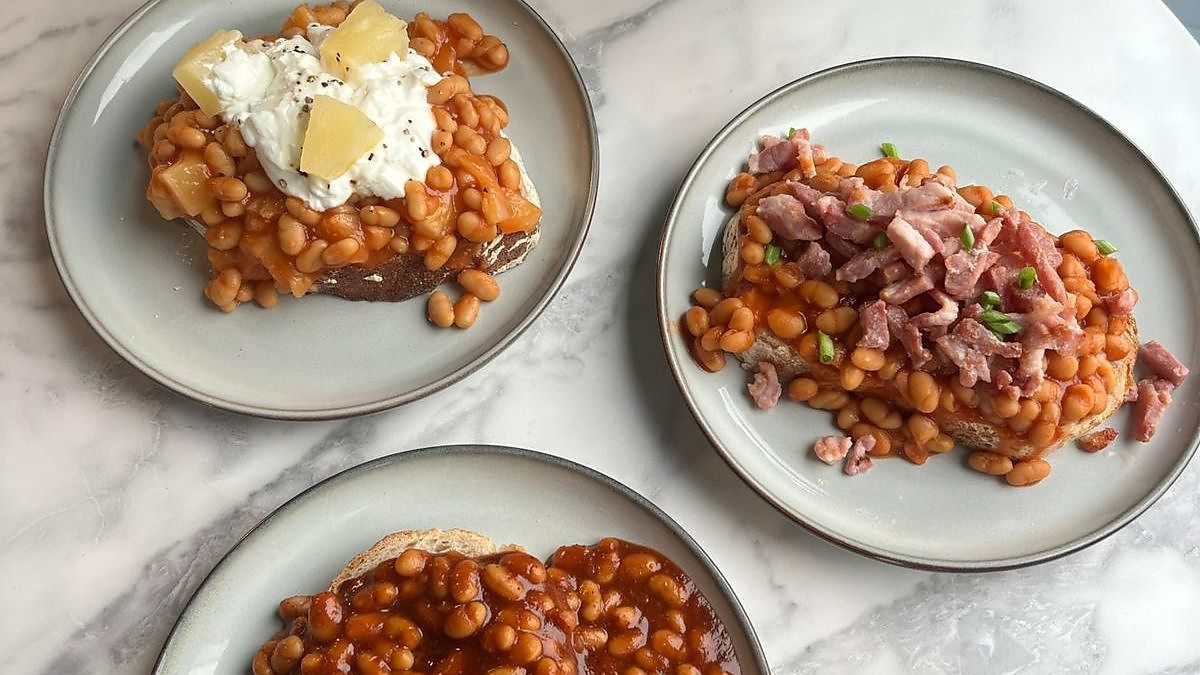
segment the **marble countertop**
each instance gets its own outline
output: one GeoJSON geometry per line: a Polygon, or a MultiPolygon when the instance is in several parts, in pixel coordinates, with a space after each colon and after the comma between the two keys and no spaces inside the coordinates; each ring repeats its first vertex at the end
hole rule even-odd
{"type": "Polygon", "coordinates": [[[398,450],[454,442],[490,442],[542,449],[598,468],[645,494],[685,526],[723,569],[752,617],[776,673],[1180,673],[1200,671],[1200,496],[1200,467],[1194,466],[1152,510],[1110,540],[1064,560],[1021,571],[969,576],[910,571],[866,560],[819,540],[774,511],[725,467],[685,410],[664,363],[654,318],[654,251],[665,208],[690,160],[720,125],[759,95],[799,76],[840,62],[885,55],[930,54],[978,60],[1029,75],[1078,98],[1120,127],[1156,161],[1199,214],[1200,48],[1160,0],[913,2],[774,0],[538,0],[534,2],[561,35],[584,73],[599,118],[603,163],[599,208],[582,257],[559,297],[534,327],[493,363],[464,381],[423,401],[377,416],[340,422],[293,424],[234,417],[178,398],[136,372],[96,338],[67,298],[52,268],[41,222],[42,165],[53,120],[79,68],[103,39],[142,0],[48,0],[5,5],[0,54],[0,288],[0,558],[2,671],[16,673],[121,673],[146,671],[191,592],[223,553],[262,516],[310,484],[351,465],[398,450]]]}

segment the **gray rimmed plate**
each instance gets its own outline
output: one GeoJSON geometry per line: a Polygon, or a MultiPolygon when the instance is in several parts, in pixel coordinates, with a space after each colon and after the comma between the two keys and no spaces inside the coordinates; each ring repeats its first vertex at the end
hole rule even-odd
{"type": "MultiPolygon", "coordinates": [[[[1136,314],[1142,339],[1160,339],[1196,371],[1200,352],[1196,316],[1200,316],[1200,248],[1196,228],[1184,205],[1153,164],[1116,129],[1076,101],[1028,78],[987,66],[939,58],[910,57],[873,60],[840,66],[800,79],[764,97],[733,120],[706,147],[684,181],[668,217],[661,243],[657,285],[660,327],[670,365],[690,409],[712,442],[737,473],[778,509],[825,538],[876,559],[922,568],[969,571],[1006,569],[1045,561],[1073,552],[1110,535],[1145,510],[1167,490],[1195,452],[1200,415],[1195,379],[1184,384],[1153,442],[1142,445],[1123,438],[1095,456],[1068,446],[1052,456],[1053,474],[1035,488],[1014,489],[967,469],[964,452],[934,458],[920,468],[901,460],[881,461],[866,475],[850,478],[812,458],[809,448],[817,437],[836,432],[829,415],[784,401],[771,413],[754,409],[745,392],[746,375],[735,366],[710,375],[693,363],[679,322],[695,286],[719,282],[719,233],[731,212],[722,204],[726,182],[742,169],[760,134],[804,126],[833,154],[852,161],[878,157],[881,141],[894,142],[904,157],[920,157],[956,167],[961,184],[980,183],[1007,194],[1055,233],[1082,228],[1115,243],[1133,285],[1143,291],[1136,314]]],[[[1119,430],[1129,429],[1126,411],[1110,422],[1119,430]]]]}
{"type": "Polygon", "coordinates": [[[498,446],[472,445],[415,450],[380,458],[333,476],[293,498],[261,522],[218,563],[183,610],[157,661],[154,673],[245,673],[258,647],[281,627],[274,610],[282,598],[323,589],[345,563],[389,532],[410,529],[458,527],[478,531],[501,543],[517,543],[543,559],[565,543],[592,543],[606,536],[615,536],[654,548],[675,561],[697,584],[729,630],[744,675],[770,675],[756,635],[735,595],[710,559],[678,524],[646,499],[615,480],[573,462],[534,451],[498,446]]]}
{"type": "Polygon", "coordinates": [[[524,263],[501,277],[503,298],[484,307],[477,325],[467,331],[442,331],[427,325],[423,298],[400,303],[355,303],[324,296],[282,301],[270,312],[250,306],[224,316],[201,297],[207,275],[206,244],[181,221],[164,222],[145,199],[146,162],[133,140],[160,100],[174,94],[171,70],[186,48],[219,28],[236,28],[248,35],[277,31],[296,1],[212,2],[152,0],[127,19],[97,52],[70,93],[51,140],[45,186],[46,223],[53,258],[69,294],[96,332],[126,360],[165,386],[204,403],[246,414],[289,419],[321,419],[375,412],[419,398],[460,379],[495,356],[529,326],[561,286],[581,249],[594,206],[598,178],[598,148],[594,118],[582,80],[564,47],[543,20],[522,0],[467,0],[443,9],[417,0],[384,0],[385,7],[404,17],[420,11],[468,11],[509,45],[512,60],[504,71],[476,79],[478,90],[501,96],[511,111],[510,133],[540,193],[545,211],[540,244],[524,263]]]}

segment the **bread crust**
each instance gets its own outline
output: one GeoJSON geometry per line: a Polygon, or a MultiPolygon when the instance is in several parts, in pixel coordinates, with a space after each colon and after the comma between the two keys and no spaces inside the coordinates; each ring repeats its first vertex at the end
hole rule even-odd
{"type": "Polygon", "coordinates": [[[426,529],[396,531],[385,536],[369,548],[353,558],[331,581],[328,590],[334,592],[346,581],[362,575],[386,560],[397,557],[406,550],[416,548],[436,555],[453,551],[469,557],[479,557],[506,551],[522,551],[520,547],[513,545],[499,547],[487,536],[470,530],[430,528],[426,529]]]}
{"type": "MultiPolygon", "coordinates": [[[[1122,360],[1113,363],[1119,395],[1110,396],[1108,406],[1102,411],[1084,418],[1066,428],[1060,440],[1047,448],[1039,449],[1029,443],[1001,445],[1001,428],[984,420],[969,419],[939,410],[932,416],[942,430],[960,444],[968,448],[996,452],[1017,460],[1040,457],[1082,436],[1101,425],[1115,414],[1124,403],[1124,394],[1137,387],[1133,372],[1137,350],[1132,350],[1122,360]]],[[[759,362],[766,361],[774,364],[783,383],[810,371],[811,367],[798,350],[767,331],[758,331],[754,344],[749,350],[735,355],[745,370],[755,370],[759,362]]],[[[722,238],[723,276],[722,285],[728,294],[736,288],[743,264],[739,254],[741,243],[747,235],[740,229],[741,209],[727,222],[722,238]]],[[[1134,345],[1139,344],[1136,322],[1131,316],[1124,334],[1134,345]]]]}

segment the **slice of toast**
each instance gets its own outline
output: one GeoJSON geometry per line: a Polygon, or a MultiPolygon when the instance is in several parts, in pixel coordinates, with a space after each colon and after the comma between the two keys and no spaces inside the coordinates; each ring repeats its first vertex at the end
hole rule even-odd
{"type": "Polygon", "coordinates": [[[420,530],[405,530],[389,534],[351,560],[346,565],[330,583],[328,590],[335,592],[342,583],[365,573],[382,562],[397,557],[406,550],[415,548],[435,554],[457,552],[468,557],[481,557],[505,551],[523,550],[515,546],[498,547],[488,536],[469,530],[432,528],[420,530]]]}
{"type": "MultiPolygon", "coordinates": [[[[1000,439],[1001,429],[985,420],[968,419],[946,412],[940,408],[930,415],[943,431],[960,444],[968,448],[999,452],[1017,460],[1044,455],[1087,433],[1105,422],[1124,404],[1124,396],[1112,395],[1104,411],[1083,418],[1067,428],[1061,438],[1048,448],[1038,449],[1030,443],[1013,443],[1001,448],[1000,439]]],[[[754,370],[760,362],[766,361],[776,366],[781,382],[786,384],[791,378],[810,372],[810,365],[796,348],[767,331],[759,330],[754,345],[748,350],[735,355],[746,370],[754,370]]],[[[747,235],[740,226],[742,209],[727,222],[722,238],[722,286],[728,293],[734,290],[740,278],[743,265],[739,252],[742,243],[747,235]]],[[[1132,350],[1122,360],[1113,363],[1117,383],[1116,391],[1124,394],[1137,386],[1133,371],[1137,350],[1132,350]]],[[[1136,323],[1131,316],[1124,335],[1135,345],[1139,344],[1136,323]]],[[[758,200],[747,200],[746,208],[758,200]]]]}

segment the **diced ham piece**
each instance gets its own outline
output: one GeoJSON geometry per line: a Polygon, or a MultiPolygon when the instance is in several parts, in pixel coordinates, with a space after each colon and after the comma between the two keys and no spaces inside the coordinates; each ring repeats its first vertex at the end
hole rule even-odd
{"type": "Polygon", "coordinates": [[[844,459],[848,454],[853,443],[850,437],[827,436],[821,438],[816,441],[813,447],[813,452],[816,457],[827,464],[832,465],[844,459]]]}
{"type": "Polygon", "coordinates": [[[958,368],[960,385],[968,388],[974,387],[978,381],[991,382],[991,373],[987,360],[982,353],[974,349],[960,336],[953,334],[947,334],[937,339],[936,344],[940,353],[958,368]]]}
{"type": "Polygon", "coordinates": [[[1134,411],[1135,437],[1139,442],[1148,442],[1155,434],[1172,399],[1173,386],[1167,380],[1146,378],[1138,382],[1138,396],[1134,411]]]}
{"type": "Polygon", "coordinates": [[[1162,345],[1157,341],[1151,341],[1142,345],[1139,349],[1138,356],[1156,376],[1165,380],[1175,386],[1179,386],[1189,374],[1189,369],[1162,345]]]}
{"type": "Polygon", "coordinates": [[[928,312],[912,317],[911,324],[921,330],[939,326],[950,326],[959,316],[959,304],[947,294],[934,289],[930,294],[940,305],[939,309],[933,312],[928,312]]]}
{"type": "Polygon", "coordinates": [[[821,225],[808,215],[802,203],[796,198],[786,193],[763,198],[758,203],[756,212],[778,236],[786,240],[816,241],[824,235],[821,225]]]}
{"type": "Polygon", "coordinates": [[[876,217],[892,217],[899,211],[914,211],[925,212],[954,209],[958,206],[957,194],[954,190],[938,182],[928,182],[922,186],[888,193],[873,190],[869,190],[864,201],[876,217]]]}
{"type": "Polygon", "coordinates": [[[988,356],[996,355],[1006,358],[1018,358],[1022,353],[1022,347],[1019,343],[1011,342],[1005,342],[975,319],[965,318],[955,326],[954,334],[962,338],[974,349],[988,356]]]}
{"type": "Polygon", "coordinates": [[[827,232],[824,241],[829,244],[829,248],[834,252],[839,254],[847,258],[852,258],[864,249],[831,232],[827,232]]]}
{"type": "Polygon", "coordinates": [[[1108,447],[1119,435],[1117,431],[1109,426],[1086,435],[1078,439],[1077,444],[1081,449],[1087,452],[1098,452],[1108,447]]]}
{"type": "Polygon", "coordinates": [[[932,359],[932,355],[924,346],[919,330],[911,324],[909,317],[902,308],[894,306],[887,306],[888,327],[891,334],[898,339],[908,355],[913,368],[921,368],[932,359]]]}
{"type": "Polygon", "coordinates": [[[754,376],[753,381],[748,384],[748,390],[755,404],[759,409],[766,410],[772,409],[778,402],[782,394],[782,389],[775,366],[771,362],[763,361],[758,363],[758,372],[754,376]]]}
{"type": "Polygon", "coordinates": [[[932,229],[928,228],[917,228],[922,237],[930,246],[936,255],[947,255],[945,243],[939,233],[932,229]]]}
{"type": "Polygon", "coordinates": [[[1045,381],[1044,362],[1046,348],[1032,348],[1023,352],[1019,358],[1016,378],[1021,384],[1021,392],[1026,396],[1033,396],[1045,381]]]}
{"type": "Polygon", "coordinates": [[[902,218],[898,216],[893,218],[887,227],[887,235],[893,246],[911,267],[919,274],[923,272],[927,263],[934,257],[935,251],[918,230],[902,218]]]}
{"type": "Polygon", "coordinates": [[[845,203],[836,197],[826,195],[819,200],[817,206],[820,212],[820,218],[829,232],[860,245],[870,244],[880,231],[879,227],[869,222],[857,219],[849,214],[845,203]]]}
{"type": "Polygon", "coordinates": [[[786,183],[787,190],[800,201],[804,206],[809,215],[815,217],[819,215],[818,201],[825,195],[820,191],[800,181],[790,181],[786,183]]]}
{"type": "Polygon", "coordinates": [[[1110,316],[1127,316],[1131,314],[1139,298],[1137,291],[1131,288],[1128,288],[1122,291],[1106,294],[1102,299],[1110,316]]]}
{"type": "Polygon", "coordinates": [[[951,209],[932,211],[925,211],[909,209],[903,209],[896,213],[919,230],[929,230],[936,233],[945,239],[958,240],[965,224],[977,231],[984,226],[984,219],[976,214],[951,209]]]}
{"type": "Polygon", "coordinates": [[[1053,238],[1038,225],[1028,220],[1022,220],[1017,231],[1017,245],[1025,258],[1036,270],[1038,283],[1049,295],[1060,302],[1065,303],[1067,299],[1065,286],[1056,269],[1062,262],[1062,255],[1055,246],[1053,238]]]}
{"type": "Polygon", "coordinates": [[[1013,376],[1008,371],[1000,369],[994,369],[992,373],[992,384],[996,386],[999,389],[1004,389],[1013,383],[1013,376]]]}
{"type": "Polygon", "coordinates": [[[788,171],[799,166],[806,178],[816,174],[812,148],[807,130],[799,130],[788,139],[765,136],[761,139],[761,148],[759,152],[751,155],[748,160],[749,172],[758,175],[781,171],[788,171]]]}
{"type": "Polygon", "coordinates": [[[878,277],[882,283],[880,284],[885,286],[906,277],[910,274],[910,269],[905,262],[898,260],[881,267],[878,271],[878,277]]]}
{"type": "Polygon", "coordinates": [[[987,222],[982,229],[975,232],[976,247],[988,247],[995,241],[1003,228],[1004,224],[1002,218],[994,218],[987,222]]]}
{"type": "Polygon", "coordinates": [[[857,254],[838,269],[835,276],[838,281],[856,282],[866,278],[883,266],[895,261],[900,255],[893,246],[882,250],[868,249],[857,254]]]}
{"type": "Polygon", "coordinates": [[[890,335],[888,327],[887,304],[880,299],[863,306],[859,309],[860,324],[863,330],[863,335],[857,346],[874,349],[886,350],[890,343],[890,335]]]}
{"type": "Polygon", "coordinates": [[[921,294],[934,288],[936,284],[932,275],[926,272],[888,285],[880,291],[879,297],[890,304],[899,305],[904,303],[921,294]]]}
{"type": "Polygon", "coordinates": [[[993,252],[976,250],[970,251],[962,250],[945,258],[946,274],[944,285],[947,293],[958,300],[965,301],[974,295],[976,286],[985,271],[998,261],[1001,256],[993,252]]]}
{"type": "Polygon", "coordinates": [[[832,269],[829,253],[816,241],[808,243],[795,262],[806,279],[822,279],[831,273],[832,269]]]}
{"type": "Polygon", "coordinates": [[[868,454],[874,449],[876,442],[874,435],[866,434],[853,441],[843,463],[843,472],[847,475],[852,476],[864,473],[872,467],[872,461],[868,454]]]}

